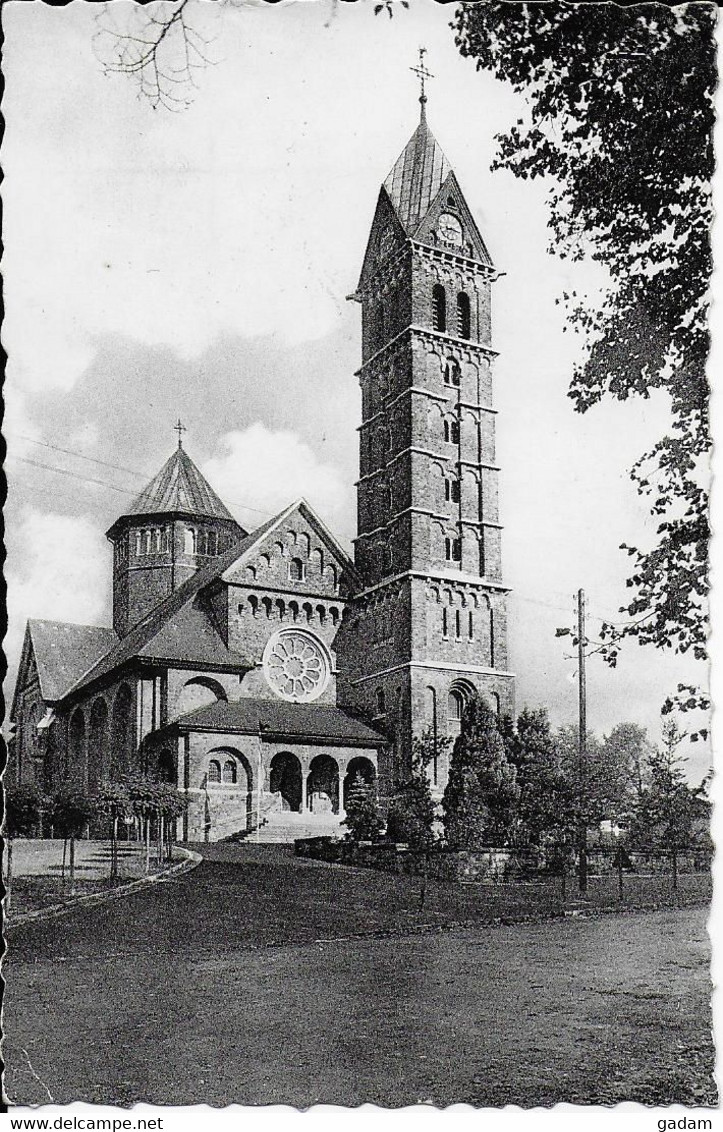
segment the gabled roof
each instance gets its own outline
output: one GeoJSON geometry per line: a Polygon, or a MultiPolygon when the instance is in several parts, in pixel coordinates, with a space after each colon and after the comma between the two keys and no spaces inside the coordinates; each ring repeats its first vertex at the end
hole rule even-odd
{"type": "Polygon", "coordinates": [[[298,510],[315,530],[328,548],[333,551],[339,562],[354,579],[358,580],[354,564],[336,539],[306,500],[300,498],[251,535],[249,540],[237,545],[237,555],[224,571],[224,580],[232,581],[231,570],[253,551],[264,536],[270,534],[287,520],[298,510]]]}
{"type": "MultiPolygon", "coordinates": [[[[136,657],[175,659],[190,659],[196,656],[195,640],[188,634],[189,618],[185,619],[186,630],[174,629],[168,624],[173,617],[192,603],[203,588],[219,578],[230,565],[272,525],[273,518],[251,535],[247,535],[226,552],[195,573],[155,607],[92,668],[70,690],[74,692],[101,678],[136,657]],[[176,655],[164,657],[162,651],[164,641],[176,650],[176,655]],[[177,654],[183,639],[189,643],[183,658],[177,654]],[[153,642],[163,630],[164,635],[157,645],[153,642]]],[[[204,612],[197,609],[198,617],[203,621],[209,635],[208,640],[214,637],[214,663],[222,663],[234,667],[248,666],[248,662],[227,648],[204,612]]],[[[199,628],[195,620],[195,632],[199,628]]]]}
{"type": "Polygon", "coordinates": [[[63,698],[74,684],[118,642],[117,634],[112,628],[33,619],[27,623],[27,636],[37,668],[42,697],[47,702],[54,702],[63,698]]]}
{"type": "Polygon", "coordinates": [[[311,522],[349,570],[353,571],[353,566],[348,557],[309,505],[300,499],[238,541],[233,547],[194,574],[156,606],[120,641],[113,633],[113,645],[93,666],[79,674],[79,678],[68,691],[76,692],[137,657],[162,660],[186,660],[240,669],[251,667],[252,662],[227,647],[201,603],[200,595],[205,588],[215,582],[223,581],[227,572],[271,532],[297,509],[311,522]]]}
{"type": "Polygon", "coordinates": [[[434,201],[451,170],[449,163],[423,115],[421,121],[384,182],[384,187],[399,219],[408,235],[413,235],[434,201]]]}
{"type": "Polygon", "coordinates": [[[182,513],[204,517],[233,521],[233,517],[183,448],[179,446],[156,475],[134,501],[126,513],[129,516],[166,513],[182,513]]]}
{"type": "Polygon", "coordinates": [[[183,730],[201,730],[265,735],[270,738],[278,736],[346,743],[374,748],[387,744],[386,739],[367,725],[335,706],[291,703],[280,700],[244,699],[232,702],[220,701],[199,708],[168,725],[183,730]]]}

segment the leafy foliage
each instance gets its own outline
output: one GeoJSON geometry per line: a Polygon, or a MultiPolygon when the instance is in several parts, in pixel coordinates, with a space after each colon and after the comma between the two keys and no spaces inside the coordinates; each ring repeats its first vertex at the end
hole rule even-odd
{"type": "Polygon", "coordinates": [[[67,839],[75,839],[82,835],[95,812],[95,808],[93,800],[81,790],[72,788],[59,791],[53,796],[49,812],[49,817],[56,833],[67,839]]]}
{"type": "Polygon", "coordinates": [[[464,712],[460,734],[455,742],[450,765],[449,779],[443,795],[444,826],[448,844],[454,849],[474,849],[506,843],[512,831],[515,809],[519,796],[515,769],[507,759],[504,742],[499,730],[497,717],[479,696],[470,697],[464,712]]]}
{"type": "MultiPolygon", "coordinates": [[[[606,268],[610,286],[604,297],[564,294],[570,328],[586,337],[586,357],[573,374],[569,393],[581,413],[608,395],[622,401],[660,391],[670,400],[671,428],[634,466],[630,474],[659,521],[656,544],[645,550],[623,545],[633,564],[627,584],[635,593],[621,610],[630,620],[603,626],[606,659],[614,665],[620,643],[626,638],[703,657],[706,653],[708,502],[706,457],[710,446],[705,369],[708,350],[707,312],[709,301],[713,99],[715,84],[714,4],[691,4],[680,7],[505,3],[460,4],[453,26],[460,51],[526,97],[526,112],[509,132],[499,137],[498,166],[521,178],[549,177],[550,252],[573,261],[588,256],[606,268]]],[[[679,688],[666,708],[708,707],[706,696],[693,689],[679,688]]]]}
{"type": "Polygon", "coordinates": [[[35,786],[29,785],[8,786],[5,790],[3,827],[6,837],[10,839],[14,838],[31,836],[36,832],[45,803],[45,799],[35,786]]]}
{"type": "Polygon", "coordinates": [[[630,841],[635,846],[672,851],[690,848],[709,848],[711,843],[709,834],[710,804],[707,798],[705,781],[699,787],[691,787],[686,780],[683,768],[685,758],[679,754],[678,748],[686,737],[679,729],[675,720],[670,720],[664,730],[662,747],[648,757],[650,783],[643,788],[631,818],[630,841]]]}
{"type": "Polygon", "coordinates": [[[348,828],[347,839],[354,842],[367,841],[374,841],[378,839],[384,827],[384,822],[377,799],[374,785],[366,782],[359,774],[351,784],[346,801],[346,816],[343,822],[348,828]]]}

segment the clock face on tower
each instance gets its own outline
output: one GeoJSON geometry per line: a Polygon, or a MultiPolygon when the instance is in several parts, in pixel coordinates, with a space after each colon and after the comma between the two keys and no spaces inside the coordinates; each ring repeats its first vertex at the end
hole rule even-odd
{"type": "Polygon", "coordinates": [[[449,213],[445,212],[439,216],[438,235],[443,242],[457,246],[461,246],[463,237],[462,226],[457,217],[449,213]]]}

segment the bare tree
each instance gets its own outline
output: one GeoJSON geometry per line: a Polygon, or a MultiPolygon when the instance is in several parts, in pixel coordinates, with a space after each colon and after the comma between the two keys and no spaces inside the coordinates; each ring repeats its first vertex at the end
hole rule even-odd
{"type": "Polygon", "coordinates": [[[200,6],[189,0],[180,0],[174,3],[164,0],[146,6],[106,4],[96,14],[96,29],[93,39],[93,49],[106,74],[122,74],[134,76],[137,80],[139,97],[147,98],[153,107],[179,111],[190,106],[197,87],[195,76],[198,71],[217,62],[210,57],[209,50],[212,40],[199,32],[194,14],[200,6]]]}
{"type": "MultiPolygon", "coordinates": [[[[213,39],[202,34],[198,26],[200,12],[216,11],[222,7],[268,6],[267,0],[218,0],[214,3],[201,5],[193,0],[157,0],[145,6],[107,3],[96,14],[96,31],[93,38],[94,51],[106,74],[132,75],[137,81],[139,97],[147,98],[156,110],[159,106],[176,112],[190,107],[198,87],[196,77],[197,72],[219,61],[211,58],[210,50],[213,39]]],[[[385,11],[391,18],[395,6],[408,9],[408,0],[380,0],[372,6],[375,16],[385,11]]],[[[331,0],[331,12],[324,25],[328,27],[338,10],[339,0],[331,0]]]]}

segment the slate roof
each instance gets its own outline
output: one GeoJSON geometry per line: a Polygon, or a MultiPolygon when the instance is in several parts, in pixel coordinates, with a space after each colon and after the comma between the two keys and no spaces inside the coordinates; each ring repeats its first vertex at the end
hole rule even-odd
{"type": "Polygon", "coordinates": [[[42,697],[47,702],[53,702],[62,698],[83,675],[117,644],[119,639],[112,628],[33,619],[28,622],[28,630],[37,667],[42,697]]]}
{"type": "Polygon", "coordinates": [[[77,681],[71,690],[76,691],[107,674],[137,656],[162,659],[181,659],[202,661],[205,653],[206,662],[233,667],[249,667],[251,663],[227,648],[202,609],[192,607],[194,600],[203,588],[215,580],[272,526],[278,517],[274,517],[251,534],[242,538],[230,549],[194,574],[156,606],[124,637],[116,640],[117,644],[77,681]],[[183,615],[170,625],[169,620],[182,611],[183,615]],[[204,635],[201,640],[196,636],[200,631],[204,635]]]}
{"type": "Polygon", "coordinates": [[[424,116],[384,182],[384,187],[400,220],[408,235],[413,235],[426,215],[452,169],[426,121],[424,116]]]}
{"type": "Polygon", "coordinates": [[[343,562],[348,563],[347,557],[306,502],[299,500],[268,520],[253,532],[242,537],[224,553],[200,569],[156,606],[124,637],[119,639],[112,631],[112,647],[103,655],[97,656],[91,666],[79,673],[76,681],[67,691],[76,692],[135,658],[180,661],[237,669],[253,667],[253,662],[240,654],[228,649],[200,602],[200,592],[215,581],[221,581],[227,571],[274,527],[298,507],[306,508],[313,520],[338,551],[343,562]]]}
{"type": "Polygon", "coordinates": [[[165,513],[181,513],[232,521],[233,517],[185,451],[179,446],[126,512],[128,516],[165,513]]]}
{"type": "Polygon", "coordinates": [[[291,703],[279,700],[265,700],[250,698],[232,702],[220,701],[197,709],[173,722],[170,726],[184,730],[232,732],[322,740],[372,747],[383,745],[388,741],[373,729],[336,706],[291,703]]]}

